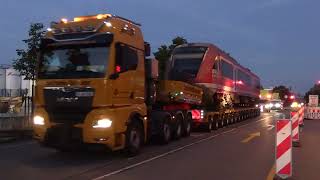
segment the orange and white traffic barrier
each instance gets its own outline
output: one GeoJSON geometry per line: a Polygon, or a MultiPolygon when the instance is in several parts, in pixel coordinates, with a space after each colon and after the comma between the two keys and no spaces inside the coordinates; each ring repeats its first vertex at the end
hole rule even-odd
{"type": "Polygon", "coordinates": [[[297,147],[301,144],[299,144],[300,142],[299,127],[299,122],[300,116],[299,112],[291,112],[292,129],[292,137],[293,145],[297,147]]]}
{"type": "Polygon", "coordinates": [[[306,109],[306,113],[305,115],[306,119],[319,120],[320,118],[320,107],[307,107],[306,109]]]}
{"type": "Polygon", "coordinates": [[[277,132],[276,139],[276,175],[281,178],[283,179],[288,178],[292,176],[292,127],[291,120],[289,119],[281,119],[276,121],[276,127],[277,132]]]}
{"type": "Polygon", "coordinates": [[[303,107],[298,111],[299,115],[299,126],[303,126],[304,124],[305,110],[305,108],[303,107]]]}

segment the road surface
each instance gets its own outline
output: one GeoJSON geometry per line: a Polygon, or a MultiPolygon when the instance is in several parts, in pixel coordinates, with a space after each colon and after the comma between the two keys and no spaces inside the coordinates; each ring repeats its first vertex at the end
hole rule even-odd
{"type": "MultiPolygon", "coordinates": [[[[87,152],[63,153],[50,149],[42,148],[36,143],[32,141],[11,144],[0,145],[0,179],[22,179],[26,180],[43,179],[49,180],[62,179],[96,179],[129,180],[193,180],[197,179],[206,180],[216,179],[223,180],[253,180],[272,179],[274,174],[274,145],[275,141],[274,114],[263,114],[257,118],[241,122],[218,130],[211,133],[197,132],[193,133],[191,137],[172,142],[168,145],[164,146],[160,145],[149,145],[144,147],[140,155],[133,158],[127,158],[120,152],[113,153],[97,152],[87,152]]],[[[320,145],[314,146],[320,134],[320,122],[308,121],[302,134],[302,148],[293,150],[296,158],[294,163],[295,179],[313,179],[318,176],[308,174],[309,169],[315,172],[320,172],[319,166],[313,163],[313,154],[320,151],[320,145]]],[[[320,158],[316,159],[320,163],[320,158]]]]}

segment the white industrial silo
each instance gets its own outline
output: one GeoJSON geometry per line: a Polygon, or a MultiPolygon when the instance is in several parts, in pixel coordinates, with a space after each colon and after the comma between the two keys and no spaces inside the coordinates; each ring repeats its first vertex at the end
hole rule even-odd
{"type": "Polygon", "coordinates": [[[0,89],[5,89],[6,87],[6,69],[5,68],[1,68],[0,66],[0,89]]]}
{"type": "Polygon", "coordinates": [[[2,67],[0,67],[0,96],[4,96],[5,95],[6,83],[6,69],[2,67]]]}
{"type": "Polygon", "coordinates": [[[10,96],[19,96],[19,92],[21,88],[21,77],[18,71],[17,71],[12,68],[8,68],[10,69],[6,69],[6,88],[8,93],[9,91],[10,96]]]}
{"type": "Polygon", "coordinates": [[[32,82],[32,80],[27,80],[26,81],[25,76],[20,77],[22,78],[21,83],[21,90],[26,93],[29,93],[26,95],[31,96],[32,82]]]}

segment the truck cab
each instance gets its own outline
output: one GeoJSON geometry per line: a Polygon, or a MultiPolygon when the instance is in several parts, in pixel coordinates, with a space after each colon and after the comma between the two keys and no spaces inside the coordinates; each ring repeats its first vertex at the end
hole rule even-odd
{"type": "Polygon", "coordinates": [[[42,40],[39,56],[39,63],[36,83],[34,120],[34,137],[44,145],[60,149],[77,143],[92,144],[101,144],[113,150],[122,149],[127,146],[133,150],[145,141],[147,108],[145,102],[145,56],[149,55],[150,47],[146,46],[140,29],[140,25],[124,18],[107,14],[77,17],[70,21],[63,19],[59,22],[53,22],[46,35],[42,40]],[[131,138],[132,142],[128,144],[125,140],[131,138]],[[128,128],[132,129],[129,133],[128,128]]]}

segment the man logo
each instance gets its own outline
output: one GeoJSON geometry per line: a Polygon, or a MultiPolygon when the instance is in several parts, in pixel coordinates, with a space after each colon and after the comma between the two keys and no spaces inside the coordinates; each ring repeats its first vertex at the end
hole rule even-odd
{"type": "Polygon", "coordinates": [[[65,97],[60,97],[56,99],[57,102],[66,103],[70,103],[77,102],[79,98],[77,97],[73,97],[69,98],[65,97]]]}

